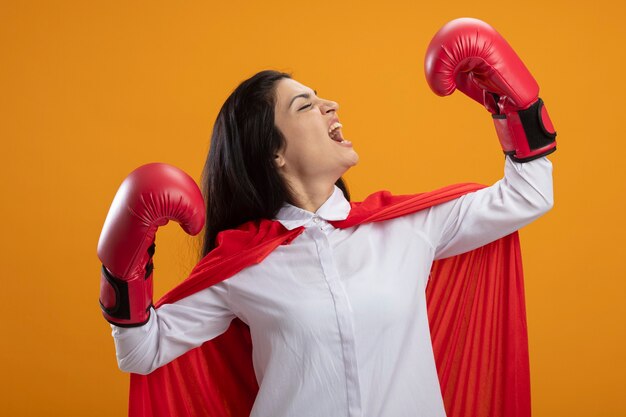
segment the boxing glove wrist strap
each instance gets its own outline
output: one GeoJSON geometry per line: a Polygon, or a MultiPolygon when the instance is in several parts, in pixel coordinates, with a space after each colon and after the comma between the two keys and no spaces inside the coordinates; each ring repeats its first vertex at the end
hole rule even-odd
{"type": "Polygon", "coordinates": [[[108,269],[103,264],[101,271],[100,304],[105,319],[110,323],[120,327],[136,327],[144,325],[149,320],[152,303],[152,274],[150,273],[148,277],[138,277],[131,280],[126,280],[120,279],[112,275],[108,269]]]}
{"type": "Polygon", "coordinates": [[[513,160],[517,162],[527,162],[549,154],[556,150],[556,134],[542,99],[538,98],[536,102],[527,109],[508,113],[492,115],[495,127],[503,150],[505,154],[510,155],[513,160]]]}

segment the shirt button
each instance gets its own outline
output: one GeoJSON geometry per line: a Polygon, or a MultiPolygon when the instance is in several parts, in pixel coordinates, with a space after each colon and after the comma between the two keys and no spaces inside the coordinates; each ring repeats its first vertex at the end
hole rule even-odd
{"type": "Polygon", "coordinates": [[[320,219],[317,217],[313,217],[313,221],[316,223],[319,223],[320,219]]]}

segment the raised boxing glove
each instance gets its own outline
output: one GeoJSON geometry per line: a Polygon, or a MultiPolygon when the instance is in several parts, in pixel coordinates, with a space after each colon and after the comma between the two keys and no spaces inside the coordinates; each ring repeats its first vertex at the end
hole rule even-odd
{"type": "Polygon", "coordinates": [[[178,222],[184,231],[194,236],[202,230],[205,219],[204,202],[200,191],[194,180],[178,168],[162,163],[153,163],[142,166],[131,172],[118,189],[107,215],[98,243],[97,253],[101,263],[100,305],[105,319],[111,323],[123,327],[131,327],[143,325],[148,321],[152,304],[153,288],[152,274],[156,232],[159,226],[165,225],[171,220],[178,222]]]}
{"type": "Polygon", "coordinates": [[[503,151],[517,162],[526,162],[550,154],[556,150],[556,133],[543,102],[538,96],[539,88],[535,80],[506,40],[487,23],[474,18],[460,18],[447,23],[435,35],[428,47],[425,60],[425,73],[429,85],[436,94],[443,96],[451,94],[458,89],[484,106],[491,112],[495,126],[503,151]]]}

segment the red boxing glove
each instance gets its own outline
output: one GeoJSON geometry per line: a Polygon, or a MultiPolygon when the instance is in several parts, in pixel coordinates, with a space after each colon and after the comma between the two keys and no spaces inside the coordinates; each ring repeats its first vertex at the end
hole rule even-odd
{"type": "Polygon", "coordinates": [[[429,86],[437,95],[446,96],[458,89],[486,107],[492,114],[495,126],[503,151],[517,162],[526,162],[550,154],[556,150],[556,133],[542,100],[538,98],[539,88],[535,80],[511,47],[491,26],[477,19],[469,18],[460,18],[447,23],[436,34],[428,46],[425,61],[425,73],[429,86]]]}
{"type": "Polygon", "coordinates": [[[111,205],[99,239],[97,253],[102,263],[100,293],[100,304],[104,316],[110,323],[123,327],[131,327],[143,325],[148,321],[152,302],[153,288],[152,275],[155,234],[159,226],[166,225],[169,220],[176,220],[187,234],[195,235],[203,229],[205,219],[204,202],[200,191],[194,180],[178,168],[163,163],[153,163],[142,166],[131,172],[121,185],[111,205]]]}

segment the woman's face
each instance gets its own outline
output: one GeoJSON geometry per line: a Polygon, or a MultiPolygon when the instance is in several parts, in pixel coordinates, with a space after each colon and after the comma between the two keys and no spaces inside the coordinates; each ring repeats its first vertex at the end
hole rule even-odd
{"type": "Polygon", "coordinates": [[[286,146],[277,153],[276,162],[278,167],[287,175],[306,181],[310,179],[328,177],[333,183],[351,167],[357,163],[359,158],[349,141],[343,139],[340,128],[329,133],[330,129],[339,121],[337,111],[339,107],[337,103],[317,97],[315,91],[290,78],[284,78],[277,82],[276,91],[275,118],[275,124],[285,138],[286,146]]]}

